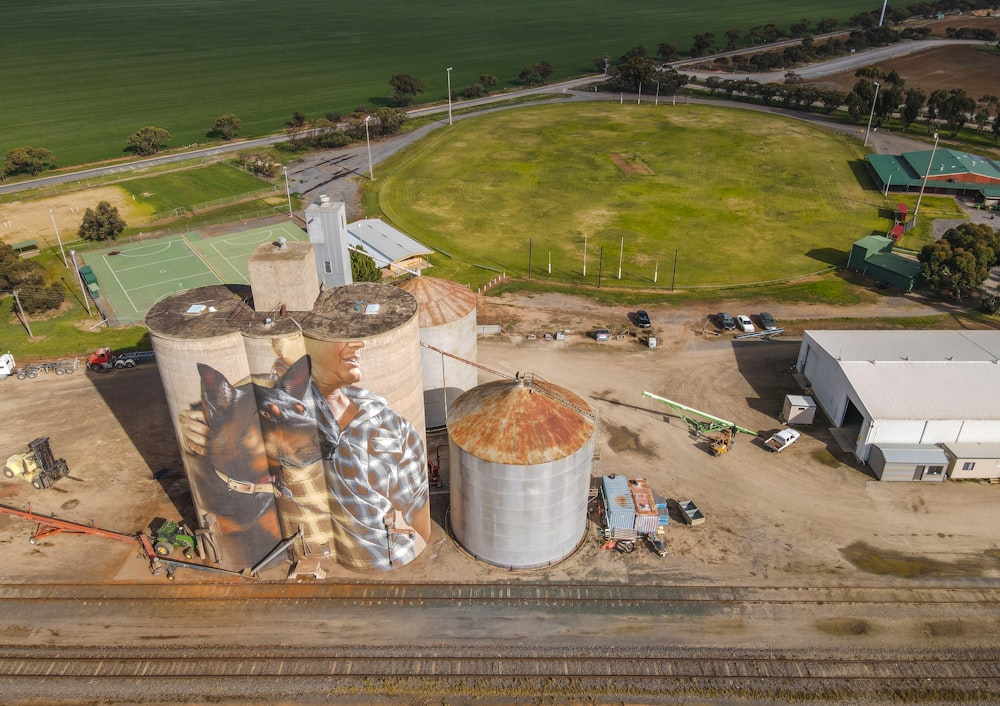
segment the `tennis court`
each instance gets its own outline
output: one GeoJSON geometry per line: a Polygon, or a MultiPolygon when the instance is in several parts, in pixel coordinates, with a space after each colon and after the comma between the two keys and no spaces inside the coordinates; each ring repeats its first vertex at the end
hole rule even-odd
{"type": "Polygon", "coordinates": [[[203,238],[199,233],[188,233],[131,245],[116,245],[100,251],[84,253],[82,264],[88,264],[96,277],[101,297],[110,304],[117,319],[122,323],[139,323],[153,304],[163,297],[174,292],[215,284],[249,284],[247,263],[250,256],[260,243],[277,241],[280,236],[291,242],[307,240],[308,234],[290,222],[273,225],[211,238],[203,238]]]}

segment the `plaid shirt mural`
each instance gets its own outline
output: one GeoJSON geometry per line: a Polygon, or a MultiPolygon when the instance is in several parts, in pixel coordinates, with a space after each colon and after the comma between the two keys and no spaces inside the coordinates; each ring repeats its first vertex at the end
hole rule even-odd
{"type": "Polygon", "coordinates": [[[418,514],[428,502],[425,450],[420,437],[410,423],[389,407],[386,400],[360,387],[345,387],[341,389],[360,412],[341,430],[324,399],[313,383],[304,401],[319,422],[334,530],[336,557],[341,565],[358,571],[384,571],[407,564],[419,554],[424,545],[424,538],[410,528],[418,514]]]}

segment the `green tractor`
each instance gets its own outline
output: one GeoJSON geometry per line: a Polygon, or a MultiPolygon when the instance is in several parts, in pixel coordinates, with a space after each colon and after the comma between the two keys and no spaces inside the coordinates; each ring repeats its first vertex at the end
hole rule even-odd
{"type": "Polygon", "coordinates": [[[157,555],[165,557],[170,555],[176,547],[181,549],[185,558],[193,559],[198,540],[183,525],[166,519],[157,529],[154,539],[154,550],[157,555]]]}

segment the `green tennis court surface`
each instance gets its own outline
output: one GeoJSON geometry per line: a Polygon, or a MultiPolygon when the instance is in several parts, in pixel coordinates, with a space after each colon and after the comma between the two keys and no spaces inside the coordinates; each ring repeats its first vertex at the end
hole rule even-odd
{"type": "Polygon", "coordinates": [[[174,292],[215,284],[249,284],[247,262],[256,247],[262,243],[277,241],[280,236],[289,241],[307,241],[308,234],[290,222],[205,239],[195,232],[135,244],[111,246],[104,250],[84,253],[82,264],[89,265],[97,279],[100,294],[111,306],[120,323],[142,323],[149,308],[161,298],[174,292]]]}

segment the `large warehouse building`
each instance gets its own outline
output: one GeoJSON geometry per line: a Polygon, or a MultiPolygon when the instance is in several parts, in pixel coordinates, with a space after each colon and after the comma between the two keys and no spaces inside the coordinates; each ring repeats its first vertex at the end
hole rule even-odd
{"type": "MultiPolygon", "coordinates": [[[[881,480],[940,480],[953,470],[954,455],[947,452],[948,444],[966,448],[971,444],[1000,451],[1000,335],[1000,331],[806,331],[797,357],[797,368],[842,439],[854,439],[853,454],[868,464],[881,480]]],[[[996,464],[980,463],[982,469],[990,469],[985,477],[996,476],[996,464]]]]}

